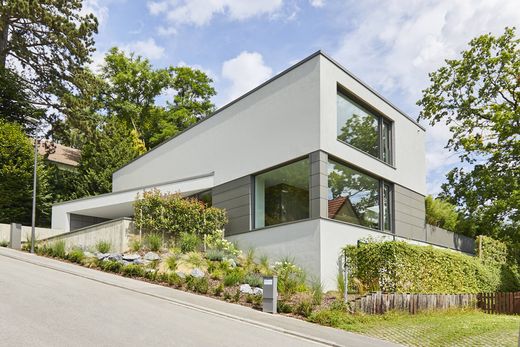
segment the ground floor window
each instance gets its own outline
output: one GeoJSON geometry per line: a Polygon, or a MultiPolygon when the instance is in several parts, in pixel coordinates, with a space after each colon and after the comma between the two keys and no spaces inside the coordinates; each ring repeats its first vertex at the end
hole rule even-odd
{"type": "Polygon", "coordinates": [[[309,159],[307,158],[296,162],[276,168],[267,172],[258,175],[254,177],[254,227],[258,228],[309,218],[309,182],[310,172],[309,159]]]}
{"type": "Polygon", "coordinates": [[[386,182],[344,164],[329,159],[328,170],[328,216],[329,218],[360,225],[375,229],[384,230],[391,230],[392,208],[391,209],[392,199],[392,186],[386,182]]]}

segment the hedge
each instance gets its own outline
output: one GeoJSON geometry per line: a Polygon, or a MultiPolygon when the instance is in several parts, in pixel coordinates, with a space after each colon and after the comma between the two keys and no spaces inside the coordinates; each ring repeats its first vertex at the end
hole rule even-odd
{"type": "Polygon", "coordinates": [[[419,246],[400,241],[387,241],[385,242],[370,242],[354,246],[348,246],[344,248],[350,273],[349,289],[356,289],[361,292],[368,291],[398,292],[411,293],[468,293],[491,292],[498,290],[501,285],[501,275],[495,266],[487,266],[477,258],[457,252],[435,248],[431,246],[419,246]]]}

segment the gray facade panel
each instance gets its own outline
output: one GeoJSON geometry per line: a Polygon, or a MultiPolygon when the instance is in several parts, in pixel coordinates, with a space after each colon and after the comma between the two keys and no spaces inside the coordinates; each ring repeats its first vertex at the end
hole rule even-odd
{"type": "Polygon", "coordinates": [[[394,185],[394,199],[395,229],[395,234],[400,237],[409,238],[422,241],[426,241],[425,230],[425,213],[424,196],[399,185],[394,185]]]}
{"type": "Polygon", "coordinates": [[[310,218],[327,218],[327,206],[328,184],[328,175],[327,171],[328,167],[328,157],[327,153],[321,151],[317,151],[310,154],[311,175],[310,180],[310,193],[311,205],[310,218]]]}
{"type": "Polygon", "coordinates": [[[451,249],[455,249],[470,254],[474,254],[475,250],[475,240],[469,237],[451,232],[444,229],[426,224],[426,241],[433,244],[442,246],[447,247],[451,249]]]}
{"type": "Polygon", "coordinates": [[[213,207],[222,208],[226,210],[229,222],[225,227],[225,233],[227,236],[249,231],[251,228],[251,206],[252,196],[251,177],[247,176],[223,184],[213,188],[212,193],[213,207]]]}

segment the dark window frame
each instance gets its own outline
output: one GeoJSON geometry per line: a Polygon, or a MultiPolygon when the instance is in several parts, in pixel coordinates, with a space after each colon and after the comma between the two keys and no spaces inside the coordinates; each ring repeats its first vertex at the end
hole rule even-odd
{"type": "MultiPolygon", "coordinates": [[[[351,102],[356,106],[378,119],[378,146],[379,152],[377,157],[360,148],[338,138],[337,132],[338,130],[336,127],[336,139],[340,142],[358,150],[371,157],[393,167],[394,163],[394,121],[386,117],[382,113],[354,94],[338,84],[336,97],[340,96],[351,102]],[[388,152],[388,161],[384,161],[384,152],[383,129],[383,123],[387,125],[389,130],[388,135],[389,141],[388,152]]],[[[336,119],[338,116],[338,111],[336,108],[336,119]]]]}
{"type": "Polygon", "coordinates": [[[395,185],[391,182],[384,179],[355,165],[353,165],[339,158],[329,155],[328,160],[329,164],[331,161],[345,166],[375,179],[378,181],[378,194],[379,212],[378,229],[358,224],[327,217],[326,219],[348,224],[373,230],[378,231],[395,234],[395,185]],[[384,187],[386,184],[389,188],[390,196],[389,206],[390,218],[390,230],[385,229],[384,222],[384,187]]]}
{"type": "Polygon", "coordinates": [[[276,227],[289,224],[311,220],[311,185],[312,187],[311,178],[311,172],[312,168],[311,161],[311,154],[310,154],[296,158],[290,160],[257,172],[251,175],[251,200],[250,204],[251,208],[251,219],[250,221],[251,231],[259,230],[263,229],[276,227]],[[305,218],[293,221],[283,222],[278,224],[256,227],[256,215],[257,211],[256,206],[256,177],[260,175],[277,169],[297,162],[305,160],[306,158],[309,162],[308,175],[308,185],[309,195],[308,204],[309,214],[307,218],[305,218]]]}

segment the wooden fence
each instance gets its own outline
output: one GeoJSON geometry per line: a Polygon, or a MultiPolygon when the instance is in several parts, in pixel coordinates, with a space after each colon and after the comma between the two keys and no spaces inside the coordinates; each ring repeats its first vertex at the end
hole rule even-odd
{"type": "Polygon", "coordinates": [[[520,314],[520,292],[500,292],[498,293],[484,293],[478,294],[478,307],[484,311],[488,313],[518,314],[520,314]]]}
{"type": "Polygon", "coordinates": [[[397,310],[408,311],[411,315],[420,311],[425,310],[457,308],[469,307],[473,308],[477,307],[477,294],[419,294],[397,293],[383,293],[377,292],[362,296],[350,301],[351,307],[354,311],[362,312],[370,314],[382,314],[390,310],[397,310]]]}

